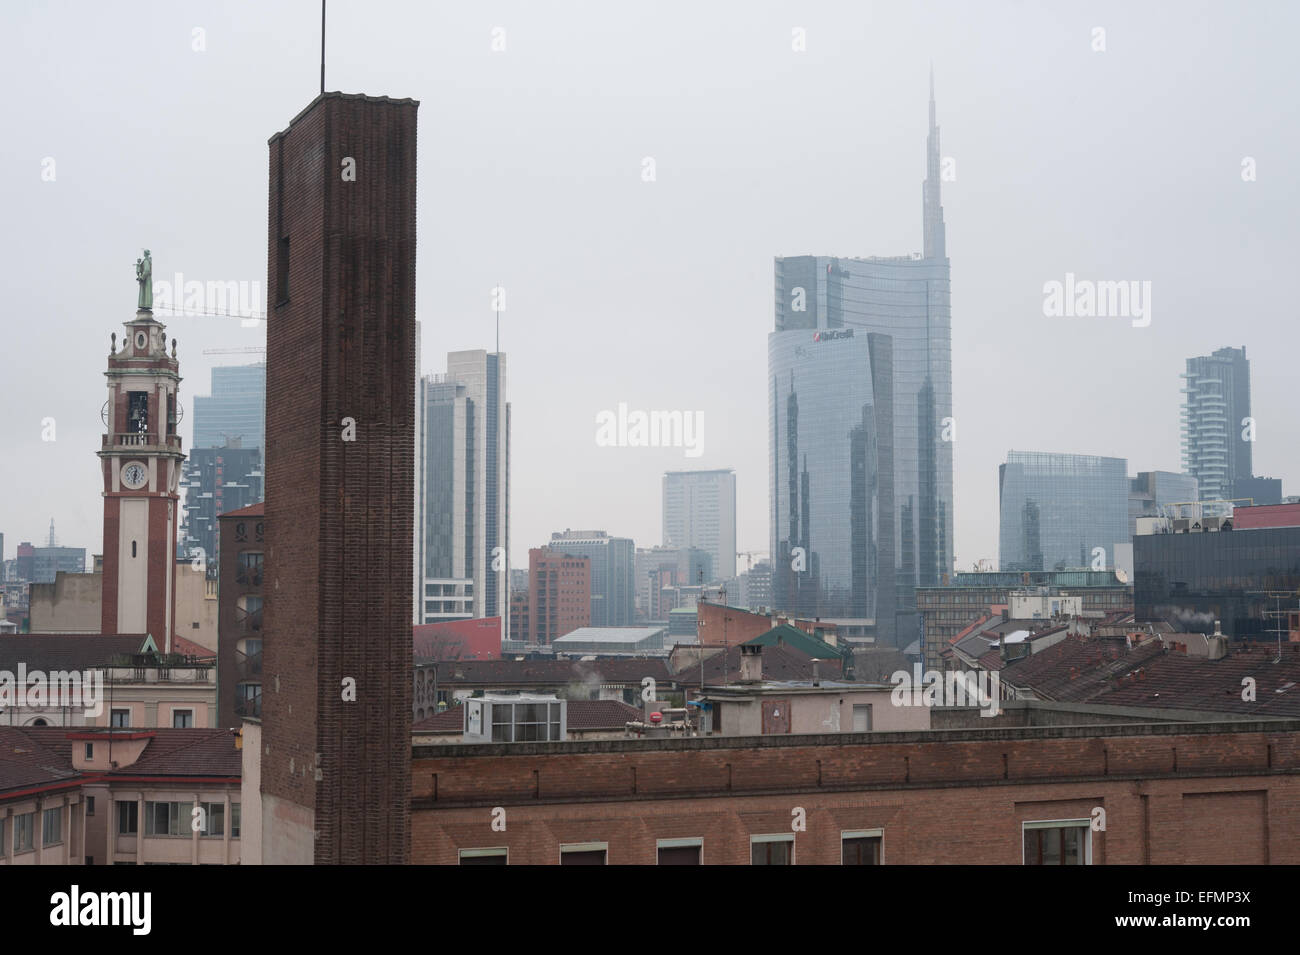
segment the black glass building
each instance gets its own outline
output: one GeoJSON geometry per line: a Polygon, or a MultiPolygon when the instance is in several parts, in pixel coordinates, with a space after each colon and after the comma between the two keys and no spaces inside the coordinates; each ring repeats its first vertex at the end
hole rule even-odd
{"type": "Polygon", "coordinates": [[[1133,538],[1135,569],[1134,592],[1136,617],[1140,622],[1166,620],[1183,631],[1211,632],[1214,620],[1221,621],[1222,632],[1235,637],[1270,638],[1278,622],[1265,616],[1265,611],[1294,610],[1300,583],[1300,527],[1271,527],[1200,533],[1160,533],[1140,535],[1133,538]],[[1280,602],[1264,594],[1285,591],[1291,595],[1280,602]]]}

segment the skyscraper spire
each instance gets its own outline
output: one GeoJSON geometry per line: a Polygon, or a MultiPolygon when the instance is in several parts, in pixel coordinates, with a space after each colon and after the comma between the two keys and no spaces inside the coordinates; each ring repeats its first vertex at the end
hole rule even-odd
{"type": "Polygon", "coordinates": [[[929,129],[927,141],[927,172],[923,187],[923,209],[924,257],[928,259],[946,259],[945,227],[941,202],[940,181],[940,148],[939,129],[936,123],[933,68],[931,63],[930,72],[929,129]]]}

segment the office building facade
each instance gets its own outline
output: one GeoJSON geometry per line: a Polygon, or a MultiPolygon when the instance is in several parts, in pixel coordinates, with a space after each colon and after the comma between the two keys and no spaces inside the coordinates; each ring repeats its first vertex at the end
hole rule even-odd
{"type": "Polygon", "coordinates": [[[591,564],[591,603],[590,626],[607,627],[630,627],[634,621],[635,585],[635,547],[632,539],[609,536],[605,531],[577,531],[552,532],[549,548],[576,556],[589,557],[591,564]]]}
{"type": "Polygon", "coordinates": [[[267,370],[265,362],[250,365],[213,367],[211,374],[211,395],[194,397],[194,438],[191,448],[223,447],[236,442],[243,448],[262,448],[265,444],[266,388],[267,370]]]}
{"type": "Polygon", "coordinates": [[[1000,515],[1000,569],[1004,571],[1038,571],[1113,568],[1116,550],[1130,542],[1129,487],[1126,459],[1056,453],[1011,451],[999,471],[1000,515]]]}
{"type": "Polygon", "coordinates": [[[789,257],[776,259],[776,322],[768,340],[772,597],[775,608],[800,615],[874,618],[881,643],[904,646],[916,635],[915,588],[939,583],[952,567],[952,449],[950,285],[939,184],[939,136],[931,88],[927,175],[923,188],[924,253],[886,258],[789,257]]]}
{"type": "Polygon", "coordinates": [[[1300,507],[1293,505],[1236,508],[1230,519],[1202,516],[1144,521],[1134,539],[1135,569],[1134,588],[1135,610],[1138,622],[1167,621],[1180,631],[1213,632],[1214,621],[1219,621],[1223,633],[1238,638],[1273,639],[1275,628],[1287,629],[1286,618],[1268,615],[1296,611],[1296,594],[1300,589],[1300,507]]]}
{"type": "Polygon", "coordinates": [[[421,378],[417,452],[420,462],[421,486],[417,490],[416,549],[420,556],[422,604],[419,623],[494,616],[508,618],[509,544],[509,405],[506,401],[506,355],[477,350],[449,353],[447,374],[421,378]]]}
{"type": "Polygon", "coordinates": [[[708,553],[712,559],[711,575],[702,583],[709,584],[735,577],[736,537],[736,484],[734,471],[730,469],[666,472],[663,479],[662,498],[662,542],[665,547],[682,547],[697,548],[708,553]]]}

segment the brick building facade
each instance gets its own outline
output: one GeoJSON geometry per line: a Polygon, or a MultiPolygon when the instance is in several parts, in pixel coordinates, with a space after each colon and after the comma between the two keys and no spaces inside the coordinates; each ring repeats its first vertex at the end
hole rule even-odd
{"type": "Polygon", "coordinates": [[[270,140],[268,267],[266,541],[264,685],[262,727],[263,860],[268,863],[405,863],[409,858],[409,751],[412,681],[412,594],[414,476],[416,101],[324,92],[270,140]]]}
{"type": "Polygon", "coordinates": [[[1300,831],[1288,822],[1300,809],[1300,720],[1277,721],[978,729],[945,732],[582,742],[528,745],[416,746],[413,761],[412,862],[451,864],[506,850],[498,859],[513,864],[556,864],[571,851],[589,853],[570,861],[590,861],[602,850],[608,864],[656,864],[662,850],[699,845],[698,859],[708,865],[773,861],[770,842],[776,841],[794,864],[837,864],[869,842],[883,864],[1017,864],[1044,859],[1045,835],[1072,834],[1081,861],[1096,864],[1300,864],[1300,831]],[[505,809],[505,831],[492,829],[494,807],[505,809]],[[1104,809],[1104,832],[1089,823],[1104,809]]]}

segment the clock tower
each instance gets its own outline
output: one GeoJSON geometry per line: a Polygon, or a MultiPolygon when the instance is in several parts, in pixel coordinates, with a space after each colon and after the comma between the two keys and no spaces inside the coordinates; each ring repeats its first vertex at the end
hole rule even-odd
{"type": "Polygon", "coordinates": [[[181,413],[178,398],[179,375],[175,339],[168,356],[164,326],[152,317],[149,251],[137,265],[141,304],[133,320],[124,323],[126,331],[120,351],[114,334],[106,373],[108,396],[102,415],[106,428],[100,451],[104,504],[102,634],[150,633],[162,651],[171,652],[175,613],[175,572],[180,473],[184,456],[176,427],[181,413]]]}

